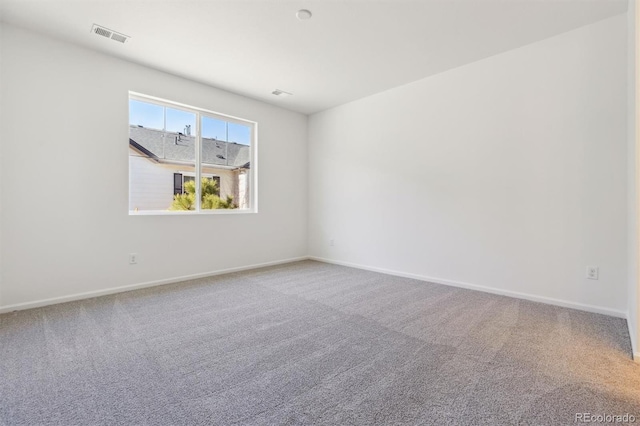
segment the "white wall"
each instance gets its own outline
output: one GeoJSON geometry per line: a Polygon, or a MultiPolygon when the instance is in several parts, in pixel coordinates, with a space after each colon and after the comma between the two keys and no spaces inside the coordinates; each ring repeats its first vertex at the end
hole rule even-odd
{"type": "Polygon", "coordinates": [[[306,116],[54,40],[5,24],[2,35],[1,104],[3,114],[1,127],[2,237],[2,307],[128,285],[293,258],[306,255],[307,204],[306,191],[306,116]],[[188,216],[128,216],[128,94],[129,90],[193,105],[258,122],[259,213],[188,216]],[[139,265],[129,266],[127,256],[131,251],[139,254],[139,265]],[[211,241],[224,242],[225,250],[210,251],[211,241]]]}
{"type": "Polygon", "coordinates": [[[640,360],[640,354],[638,348],[638,334],[639,328],[638,309],[640,302],[638,292],[638,207],[637,184],[638,179],[637,170],[638,159],[637,144],[637,131],[636,106],[638,98],[638,88],[636,84],[636,77],[638,58],[636,52],[638,36],[636,19],[639,11],[634,0],[630,1],[627,16],[628,41],[627,48],[628,58],[627,78],[628,84],[627,93],[628,97],[627,112],[628,174],[627,180],[628,184],[628,293],[627,301],[628,305],[628,321],[630,336],[636,359],[640,360]]]}
{"type": "Polygon", "coordinates": [[[309,239],[310,255],[334,261],[393,271],[463,285],[485,286],[507,294],[520,294],[622,316],[627,312],[627,266],[626,15],[619,16],[329,110],[309,117],[309,239]],[[600,266],[599,281],[584,279],[587,264],[600,266]]]}

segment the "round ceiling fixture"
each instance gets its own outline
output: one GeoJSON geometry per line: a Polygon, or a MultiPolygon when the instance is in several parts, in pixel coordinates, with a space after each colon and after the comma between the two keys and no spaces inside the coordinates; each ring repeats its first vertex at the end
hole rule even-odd
{"type": "Polygon", "coordinates": [[[302,9],[297,12],[296,13],[296,17],[300,20],[307,20],[311,18],[313,16],[312,15],[311,11],[304,9],[302,9]]]}

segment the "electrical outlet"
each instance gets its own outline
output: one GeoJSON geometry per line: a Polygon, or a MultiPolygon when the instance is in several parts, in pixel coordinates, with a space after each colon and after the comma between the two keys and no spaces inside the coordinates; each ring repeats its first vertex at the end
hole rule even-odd
{"type": "Polygon", "coordinates": [[[130,253],[129,256],[129,263],[132,264],[137,264],[138,257],[137,253],[130,253]]]}
{"type": "Polygon", "coordinates": [[[589,279],[594,280],[598,280],[599,276],[599,267],[595,266],[588,266],[586,272],[586,278],[589,279]]]}
{"type": "Polygon", "coordinates": [[[335,245],[334,243],[334,239],[330,239],[329,241],[329,245],[333,247],[335,245]]]}

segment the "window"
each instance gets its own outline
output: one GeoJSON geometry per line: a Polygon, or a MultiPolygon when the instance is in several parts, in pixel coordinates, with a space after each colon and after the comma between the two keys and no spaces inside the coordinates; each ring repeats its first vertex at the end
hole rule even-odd
{"type": "Polygon", "coordinates": [[[130,93],[129,105],[129,213],[192,212],[211,212],[256,211],[254,186],[255,172],[254,152],[255,148],[256,123],[166,101],[130,93]]]}

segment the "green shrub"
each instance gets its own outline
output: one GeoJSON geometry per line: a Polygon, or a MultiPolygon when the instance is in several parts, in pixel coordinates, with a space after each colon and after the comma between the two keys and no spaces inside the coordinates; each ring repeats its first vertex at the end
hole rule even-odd
{"type": "MultiPolygon", "coordinates": [[[[201,178],[201,190],[202,194],[201,201],[201,209],[234,209],[239,207],[234,202],[232,196],[227,196],[224,200],[219,197],[220,192],[217,182],[211,179],[205,178],[201,178]]],[[[196,205],[195,191],[196,193],[195,181],[188,181],[184,183],[184,193],[180,194],[175,194],[169,210],[194,210],[196,205]]]]}

